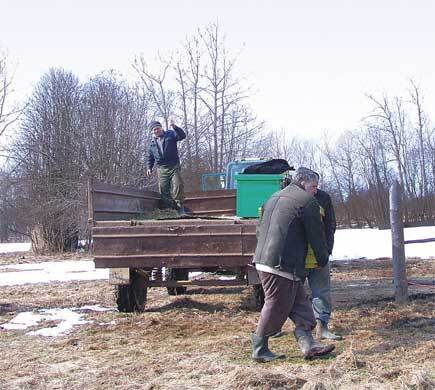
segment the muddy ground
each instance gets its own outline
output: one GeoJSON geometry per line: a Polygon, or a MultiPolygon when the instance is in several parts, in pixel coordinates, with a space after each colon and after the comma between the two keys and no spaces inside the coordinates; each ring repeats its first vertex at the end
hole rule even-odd
{"type": "MultiPolygon", "coordinates": [[[[268,364],[251,362],[249,334],[255,327],[258,317],[250,287],[198,288],[190,287],[186,296],[169,296],[163,288],[151,289],[148,293],[147,312],[140,314],[126,314],[115,311],[112,287],[105,281],[38,284],[0,288],[0,324],[7,322],[18,313],[46,308],[65,308],[96,304],[114,309],[107,312],[87,312],[84,318],[93,322],[75,327],[69,334],[53,338],[25,335],[30,330],[0,330],[0,389],[299,389],[435,389],[435,288],[428,286],[410,286],[411,303],[401,306],[392,301],[391,265],[388,259],[371,261],[358,261],[337,264],[332,270],[334,310],[331,328],[346,338],[336,343],[336,351],[331,357],[304,362],[291,334],[292,326],[289,322],[283,327],[288,335],[270,342],[272,351],[287,353],[285,360],[268,364]]],[[[407,263],[408,278],[414,280],[434,280],[435,260],[409,259],[407,263]]],[[[0,265],[21,262],[86,259],[84,255],[48,256],[35,256],[28,254],[0,254],[0,265]]]]}

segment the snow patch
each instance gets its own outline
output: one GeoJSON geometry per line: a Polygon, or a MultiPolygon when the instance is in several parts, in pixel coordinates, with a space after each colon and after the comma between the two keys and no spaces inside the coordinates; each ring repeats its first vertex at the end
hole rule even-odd
{"type": "Polygon", "coordinates": [[[26,252],[31,250],[31,243],[0,243],[0,253],[20,252],[26,252]]]}
{"type": "Polygon", "coordinates": [[[0,266],[0,286],[4,286],[21,285],[31,283],[47,283],[59,281],[63,282],[79,280],[103,280],[109,278],[109,269],[95,269],[94,261],[80,261],[45,262],[41,263],[19,264],[12,264],[0,266]],[[1,270],[5,270],[8,272],[1,272],[1,270]]]}
{"type": "Polygon", "coordinates": [[[25,334],[30,336],[37,335],[48,337],[54,337],[62,335],[68,333],[74,326],[89,323],[93,321],[82,320],[83,314],[75,312],[68,308],[66,309],[55,309],[41,310],[42,313],[44,313],[44,320],[49,321],[60,321],[56,326],[52,327],[44,328],[32,331],[25,334]]]}
{"type": "Polygon", "coordinates": [[[98,305],[86,305],[79,308],[73,308],[73,310],[82,310],[93,311],[100,312],[111,311],[114,309],[106,308],[102,307],[98,305]]]}
{"type": "Polygon", "coordinates": [[[83,320],[84,313],[78,313],[81,311],[95,311],[99,312],[110,311],[113,309],[102,307],[98,305],[89,305],[78,308],[50,309],[42,309],[37,312],[39,313],[29,312],[20,313],[7,323],[1,324],[0,327],[7,330],[21,330],[38,325],[39,323],[47,321],[53,321],[58,323],[55,326],[43,328],[25,333],[27,335],[32,336],[36,335],[48,337],[54,337],[66,334],[75,326],[94,322],[92,321],[83,320]]]}
{"type": "Polygon", "coordinates": [[[45,316],[36,314],[32,312],[24,312],[20,313],[10,321],[1,325],[0,327],[8,330],[12,330],[25,329],[29,327],[37,325],[40,321],[44,320],[45,316]]]}

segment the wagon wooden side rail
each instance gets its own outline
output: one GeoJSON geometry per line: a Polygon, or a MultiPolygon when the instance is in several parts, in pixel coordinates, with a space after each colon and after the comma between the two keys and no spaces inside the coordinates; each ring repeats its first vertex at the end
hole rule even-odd
{"type": "Polygon", "coordinates": [[[231,267],[246,266],[252,258],[256,242],[254,222],[248,220],[242,223],[229,220],[218,220],[214,221],[197,219],[177,219],[166,221],[140,221],[134,226],[97,226],[93,228],[95,266],[104,268],[127,267],[149,268],[163,266],[163,267],[200,268],[213,266],[218,267],[231,267]]]}
{"type": "Polygon", "coordinates": [[[254,284],[259,282],[254,268],[250,266],[256,243],[256,220],[239,220],[227,217],[235,212],[235,190],[211,191],[186,195],[186,206],[198,217],[186,219],[154,220],[139,220],[134,218],[158,207],[159,201],[159,194],[155,192],[95,182],[90,182],[88,189],[88,205],[92,236],[92,251],[96,268],[110,268],[110,283],[116,285],[116,297],[119,311],[143,311],[146,301],[147,287],[167,287],[169,294],[181,294],[186,292],[186,286],[228,286],[254,284]],[[215,272],[220,271],[231,271],[235,275],[233,279],[225,280],[208,277],[193,280],[189,280],[189,271],[215,272]],[[228,216],[209,219],[212,215],[228,216]]]}

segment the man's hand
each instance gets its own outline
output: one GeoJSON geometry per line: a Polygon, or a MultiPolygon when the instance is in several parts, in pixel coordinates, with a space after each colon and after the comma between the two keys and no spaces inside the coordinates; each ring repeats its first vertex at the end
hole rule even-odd
{"type": "Polygon", "coordinates": [[[147,169],[146,174],[148,177],[151,176],[152,172],[152,169],[147,169]]]}

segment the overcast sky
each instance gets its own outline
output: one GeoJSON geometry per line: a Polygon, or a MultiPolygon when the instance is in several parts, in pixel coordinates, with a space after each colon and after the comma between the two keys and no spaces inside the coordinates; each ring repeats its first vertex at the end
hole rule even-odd
{"type": "Polygon", "coordinates": [[[194,34],[197,28],[218,21],[227,38],[227,47],[237,52],[241,49],[237,72],[255,87],[250,103],[258,116],[268,122],[270,128],[277,129],[284,128],[293,134],[311,137],[320,136],[325,130],[337,134],[345,130],[355,128],[370,108],[365,93],[382,94],[405,94],[410,77],[422,86],[426,108],[429,113],[435,105],[435,22],[435,1],[427,0],[402,1],[398,0],[326,0],[307,1],[204,0],[198,1],[140,0],[36,0],[0,0],[0,45],[8,50],[12,59],[18,62],[15,86],[21,99],[30,94],[34,85],[48,68],[60,66],[72,71],[83,80],[106,69],[114,68],[126,75],[133,75],[131,68],[134,56],[141,53],[150,58],[154,58],[158,50],[164,53],[179,48],[187,36],[194,34]]]}

